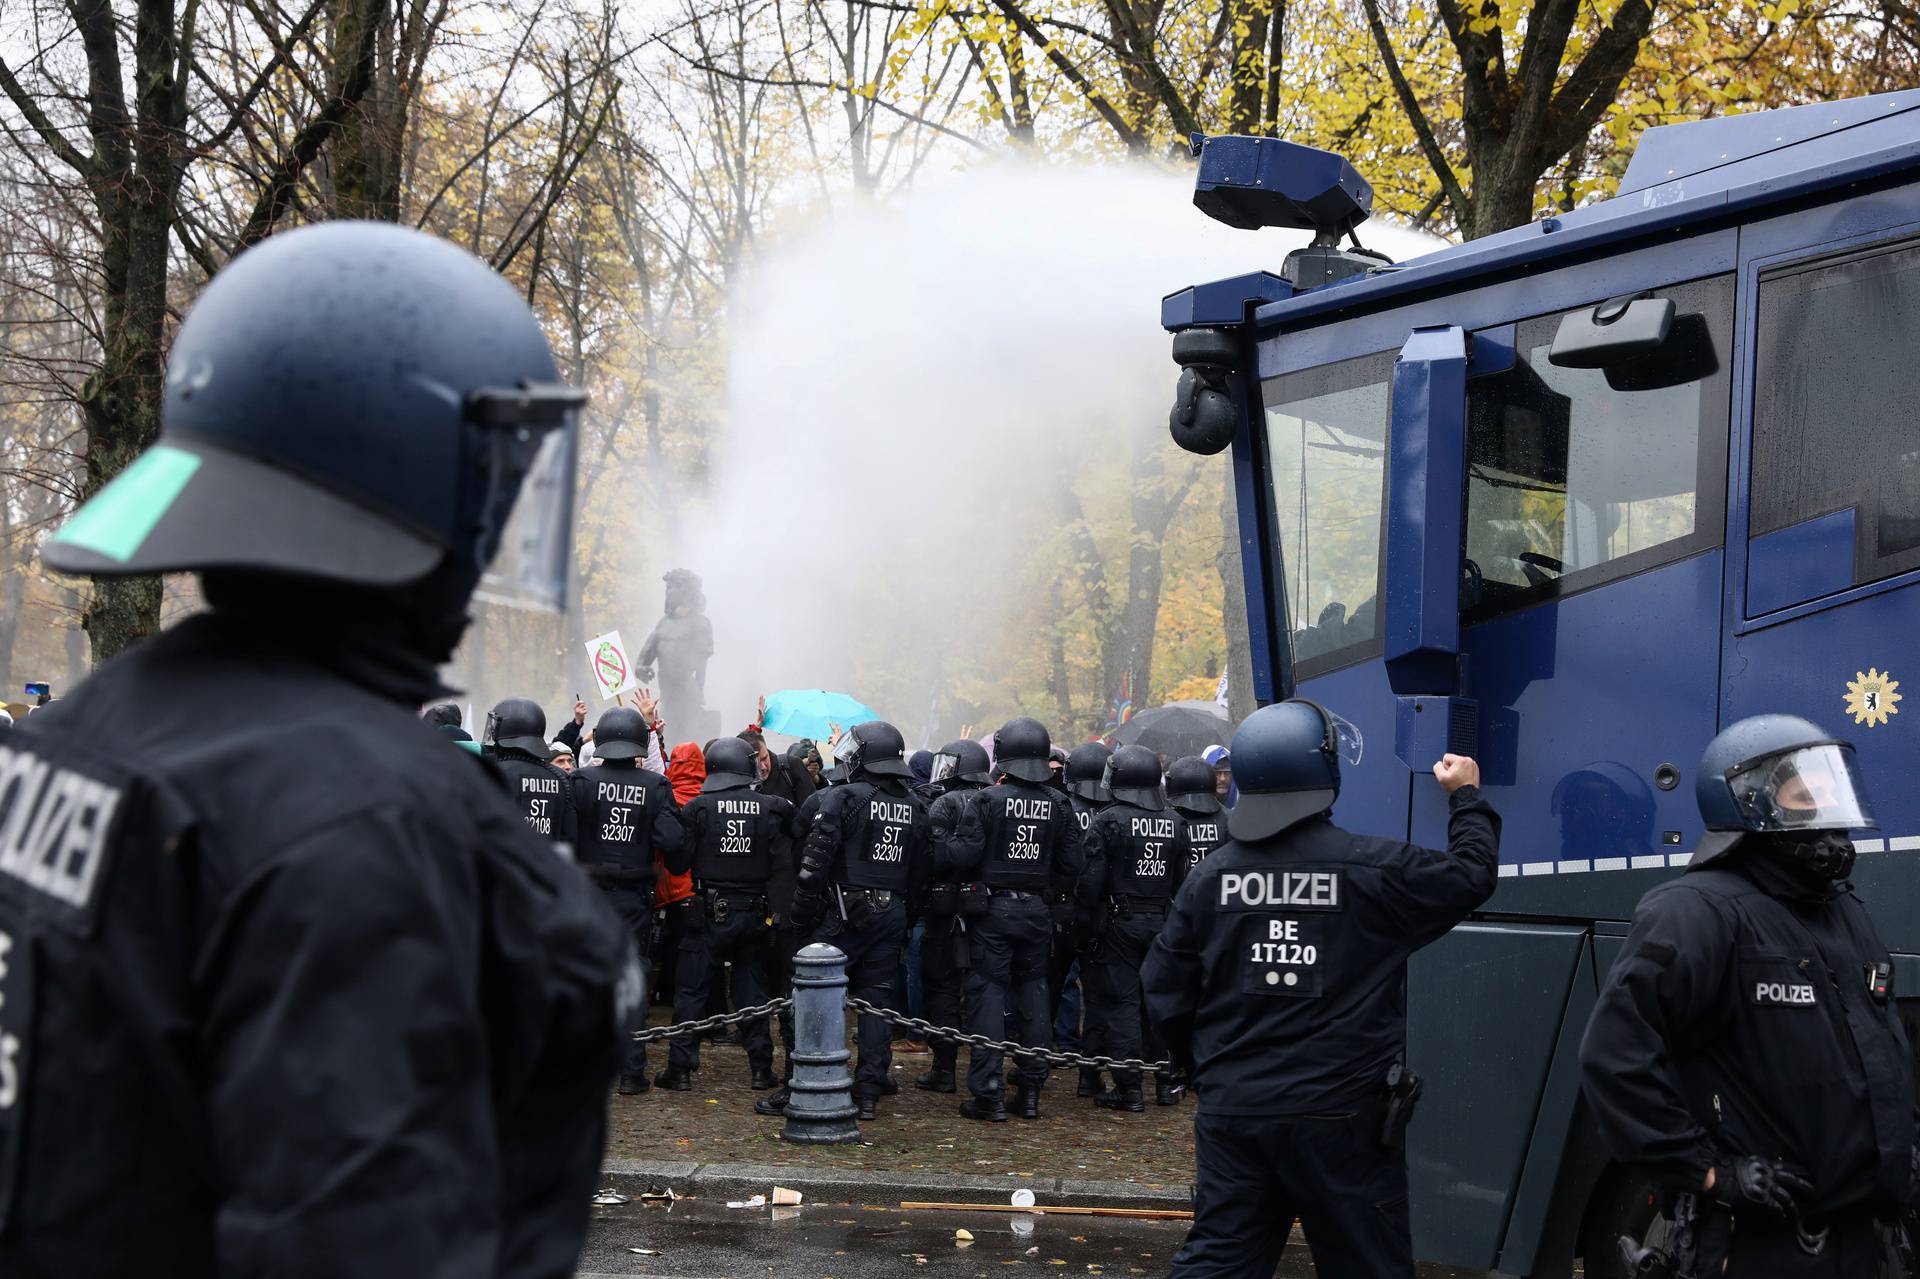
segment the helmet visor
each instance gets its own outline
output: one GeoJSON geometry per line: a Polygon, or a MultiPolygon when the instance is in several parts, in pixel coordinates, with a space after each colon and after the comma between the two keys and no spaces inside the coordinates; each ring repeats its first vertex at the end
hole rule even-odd
{"type": "Polygon", "coordinates": [[[1760,759],[1727,778],[1738,809],[1748,817],[1748,828],[1757,831],[1834,830],[1877,828],[1857,770],[1852,746],[1840,743],[1823,743],[1760,759]]]}
{"type": "Polygon", "coordinates": [[[495,468],[514,466],[514,450],[533,450],[533,456],[499,538],[498,549],[484,571],[475,597],[489,603],[556,614],[565,611],[572,545],[577,415],[568,414],[563,424],[543,430],[525,427],[492,430],[495,468]]]}
{"type": "Polygon", "coordinates": [[[952,778],[957,772],[959,760],[957,754],[939,753],[934,756],[928,780],[930,784],[937,784],[952,778]]]}
{"type": "Polygon", "coordinates": [[[1350,767],[1356,767],[1360,765],[1364,756],[1364,737],[1358,727],[1336,713],[1323,707],[1323,712],[1327,720],[1335,751],[1342,763],[1350,767]]]}
{"type": "Polygon", "coordinates": [[[859,751],[860,747],[858,742],[852,733],[848,732],[840,740],[834,749],[834,761],[841,766],[849,766],[859,751]]]}

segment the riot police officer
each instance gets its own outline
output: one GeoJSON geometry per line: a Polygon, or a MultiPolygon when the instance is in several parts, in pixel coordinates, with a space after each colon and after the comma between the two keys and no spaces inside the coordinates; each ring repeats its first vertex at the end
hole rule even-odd
{"type": "Polygon", "coordinates": [[[1707,833],[1681,876],[1655,887],[1640,902],[1628,940],[1605,983],[1581,1048],[1585,1096],[1612,1154],[1669,1194],[1671,1211],[1694,1220],[1692,1256],[1673,1256],[1676,1274],[1873,1276],[1878,1266],[1876,1218],[1891,1221],[1915,1193],[1911,1053],[1893,997],[1890,957],[1848,880],[1855,854],[1847,832],[1876,825],[1859,784],[1852,747],[1798,716],[1769,714],[1738,721],[1712,740],[1700,762],[1695,789],[1707,833]]]}
{"type": "Polygon", "coordinates": [[[1225,811],[1217,795],[1215,770],[1201,756],[1187,756],[1173,761],[1165,771],[1165,788],[1169,804],[1184,818],[1190,847],[1188,871],[1227,839],[1224,817],[1225,811]]]}
{"type": "MultiPolygon", "coordinates": [[[[570,776],[567,808],[577,833],[577,859],[585,873],[599,885],[633,937],[644,971],[648,970],[654,906],[655,854],[667,859],[680,853],[686,840],[668,779],[643,767],[651,730],[639,711],[618,706],[604,712],[594,727],[595,763],[570,776]]],[[[634,1095],[648,1090],[646,1044],[629,1041],[625,1049],[618,1091],[634,1095]]]]}
{"type": "MultiPolygon", "coordinates": [[[[954,862],[947,846],[974,820],[966,811],[974,794],[990,783],[990,761],[985,747],[969,739],[957,739],[944,745],[934,757],[929,782],[932,795],[929,811],[933,873],[921,911],[925,926],[920,968],[927,1020],[938,1026],[958,1027],[962,1013],[962,992],[966,945],[965,926],[959,915],[959,885],[939,868],[954,862]]],[[[914,1081],[917,1088],[948,1094],[956,1092],[957,1043],[949,1037],[930,1036],[931,1069],[914,1081]]]]}
{"type": "Polygon", "coordinates": [[[0,1111],[0,1272],[10,1276],[266,1274],[528,1276],[572,1273],[586,1230],[618,1055],[616,1023],[636,1010],[640,978],[619,923],[576,869],[530,833],[492,765],[447,744],[413,709],[445,696],[436,671],[453,653],[482,573],[497,594],[560,603],[571,472],[534,461],[564,456],[580,394],[562,385],[538,323],[513,288],[466,252],[410,229],[336,221],[277,235],[231,260],[200,296],[173,341],[158,442],[88,502],[43,550],[52,569],[103,576],[196,570],[209,607],[108,662],[69,696],[8,735],[0,752],[0,843],[36,828],[62,849],[57,871],[26,875],[21,856],[0,856],[0,1037],[10,1103],[0,1111]]]}
{"type": "MultiPolygon", "coordinates": [[[[1071,884],[1080,864],[1078,829],[1066,800],[1051,784],[1051,745],[1047,729],[1033,718],[1009,720],[993,737],[993,769],[999,781],[972,797],[959,835],[937,849],[937,872],[961,884],[962,910],[968,932],[968,964],[965,979],[968,1032],[1003,1039],[1011,1012],[1019,1017],[1018,1043],[1028,1047],[1050,1049],[1052,1020],[1047,1004],[1046,971],[1052,927],[1048,893],[1071,884]]],[[[963,1117],[1001,1123],[1009,1116],[1000,1050],[972,1048],[967,1081],[972,1098],[959,1107],[963,1117]]],[[[1018,1079],[1011,1111],[1031,1120],[1038,1117],[1040,1091],[1048,1070],[1037,1058],[1017,1058],[1018,1079]]]]}
{"type": "MultiPolygon", "coordinates": [[[[896,727],[882,720],[855,725],[841,758],[850,779],[819,796],[806,835],[795,883],[794,922],[816,941],[834,945],[847,955],[850,994],[881,1006],[897,1007],[896,979],[907,929],[907,901],[922,891],[929,871],[929,822],[925,806],[908,790],[912,775],[904,759],[904,741],[896,727]]],[[[853,1089],[860,1119],[876,1119],[878,1101],[890,1083],[891,1029],[883,1016],[861,1012],[858,1024],[859,1059],[853,1089]]]]}
{"type": "MultiPolygon", "coordinates": [[[[1074,895],[1069,893],[1056,898],[1054,909],[1055,932],[1049,970],[1050,1000],[1057,1024],[1069,977],[1077,972],[1081,1021],[1080,1051],[1097,1056],[1107,1052],[1096,1002],[1096,979],[1091,961],[1081,961],[1074,895]]],[[[1097,740],[1073,748],[1062,776],[1083,838],[1093,816],[1112,801],[1105,788],[1106,767],[1113,751],[1097,740]]],[[[1099,1068],[1080,1067],[1076,1096],[1089,1099],[1107,1090],[1099,1068]]]]}
{"type": "Polygon", "coordinates": [[[545,736],[545,717],[542,708],[531,699],[512,697],[499,702],[488,715],[482,746],[496,759],[499,769],[506,778],[529,827],[557,845],[571,846],[576,842],[577,825],[570,794],[569,775],[548,762],[549,746],[545,736]]]}
{"type": "Polygon", "coordinates": [[[1434,766],[1434,776],[1451,795],[1447,852],[1345,832],[1329,820],[1340,786],[1340,759],[1358,760],[1358,731],[1312,702],[1294,700],[1256,710],[1235,733],[1231,750],[1240,797],[1228,816],[1229,841],[1199,862],[1180,893],[1142,972],[1148,1010],[1175,1062],[1187,1068],[1198,1096],[1195,1219],[1171,1271],[1178,1276],[1272,1275],[1295,1217],[1301,1220],[1318,1273],[1334,1277],[1413,1274],[1403,1131],[1417,1085],[1405,1068],[1405,986],[1407,956],[1441,936],[1493,893],[1498,871],[1498,817],[1479,796],[1477,764],[1449,754],[1434,766]]]}
{"type": "MultiPolygon", "coordinates": [[[[1094,967],[1093,998],[1108,1056],[1138,1059],[1143,1051],[1157,1061],[1163,1051],[1157,1034],[1144,1017],[1139,968],[1163,925],[1169,905],[1185,875],[1190,855],[1184,820],[1163,803],[1161,770],[1155,753],[1141,746],[1123,746],[1109,759],[1103,784],[1113,800],[1088,826],[1086,868],[1076,889],[1083,961],[1094,967]]],[[[1138,1113],[1145,1109],[1140,1071],[1114,1069],[1114,1088],[1095,1097],[1100,1107],[1138,1113]]],[[[1156,1076],[1156,1102],[1162,1105],[1177,1104],[1181,1092],[1175,1071],[1156,1076]]]]}
{"type": "MultiPolygon", "coordinates": [[[[688,837],[685,853],[665,859],[670,871],[694,873],[696,907],[680,939],[675,1021],[695,1020],[706,1015],[710,982],[723,964],[731,963],[733,1007],[746,1009],[767,1001],[765,983],[771,956],[773,911],[769,887],[776,864],[787,858],[794,806],[781,796],[754,789],[756,765],[753,747],[741,738],[719,738],[705,750],[707,773],[701,792],[681,810],[688,837]]],[[[742,1034],[754,1090],[771,1090],[779,1083],[772,1071],[772,1041],[765,1016],[744,1025],[742,1034]]],[[[697,1038],[685,1035],[672,1041],[669,1068],[656,1082],[672,1090],[685,1091],[699,1062],[697,1038]]]]}

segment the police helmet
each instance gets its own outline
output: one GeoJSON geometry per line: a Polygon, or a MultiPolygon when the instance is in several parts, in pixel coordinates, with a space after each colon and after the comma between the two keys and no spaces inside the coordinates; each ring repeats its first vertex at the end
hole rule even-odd
{"type": "Polygon", "coordinates": [[[1111,798],[1104,788],[1106,766],[1113,752],[1105,744],[1097,741],[1080,744],[1070,752],[1063,776],[1064,783],[1071,794],[1093,802],[1105,803],[1111,798]]]}
{"type": "Polygon", "coordinates": [[[616,706],[602,713],[594,729],[595,755],[597,759],[616,761],[637,759],[644,756],[650,736],[650,729],[645,719],[637,709],[616,706]]]}
{"type": "Polygon", "coordinates": [[[179,329],[167,367],[160,439],[75,513],[44,550],[45,563],[61,572],[109,576],[181,570],[246,569],[380,588],[415,583],[443,568],[466,596],[489,568],[489,597],[555,609],[563,604],[571,525],[573,421],[585,395],[561,383],[545,336],[525,300],[498,274],[460,248],[418,231],[382,223],[341,221],[280,233],[233,259],[207,287],[179,329]]]}
{"type": "Polygon", "coordinates": [[[1179,758],[1168,765],[1165,774],[1165,787],[1169,803],[1180,812],[1198,815],[1212,815],[1223,811],[1217,795],[1214,767],[1201,757],[1196,755],[1179,758]]]}
{"type": "Polygon", "coordinates": [[[993,767],[999,773],[1034,783],[1045,783],[1051,780],[1051,743],[1049,731],[1038,720],[1028,717],[1017,717],[1004,724],[993,736],[993,767]]]}
{"type": "Polygon", "coordinates": [[[991,762],[985,748],[977,742],[967,739],[957,739],[942,746],[934,757],[930,779],[934,783],[956,782],[984,785],[990,781],[991,762]]]}
{"type": "Polygon", "coordinates": [[[544,712],[537,702],[527,698],[510,697],[497,704],[489,714],[484,737],[485,744],[500,749],[518,749],[543,760],[548,754],[544,712]]]}
{"type": "Polygon", "coordinates": [[[904,739],[899,730],[886,721],[876,720],[854,725],[836,756],[852,777],[859,778],[863,776],[913,779],[913,774],[904,759],[904,739]]]}
{"type": "Polygon", "coordinates": [[[1162,809],[1165,805],[1161,790],[1162,773],[1157,755],[1145,746],[1123,746],[1113,753],[1107,763],[1103,780],[1105,788],[1114,800],[1153,810],[1162,809]]]}
{"type": "Polygon", "coordinates": [[[1858,773],[1853,745],[1834,738],[1810,721],[1786,714],[1766,714],[1741,720],[1717,734],[1703,753],[1696,780],[1696,795],[1705,827],[1709,830],[1758,832],[1825,831],[1877,828],[1858,773]]]}
{"type": "Polygon", "coordinates": [[[1256,710],[1236,731],[1229,749],[1239,799],[1229,811],[1228,828],[1234,840],[1251,841],[1265,839],[1298,822],[1329,810],[1339,795],[1341,760],[1357,765],[1362,754],[1358,729],[1318,704],[1304,699],[1292,699],[1256,710]]]}
{"type": "Polygon", "coordinates": [[[703,793],[749,788],[755,781],[757,762],[757,751],[747,742],[737,737],[722,737],[709,744],[705,750],[707,775],[702,787],[703,793]]]}

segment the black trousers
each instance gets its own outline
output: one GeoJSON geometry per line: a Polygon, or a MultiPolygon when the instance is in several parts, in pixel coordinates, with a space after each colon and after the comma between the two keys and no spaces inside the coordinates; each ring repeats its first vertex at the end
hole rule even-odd
{"type": "MultiPolygon", "coordinates": [[[[770,997],[791,995],[794,972],[794,956],[808,941],[807,937],[789,926],[780,924],[774,930],[768,961],[767,989],[770,997]]],[[[792,1056],[795,1032],[793,1013],[790,1006],[779,1013],[780,1042],[784,1051],[783,1082],[791,1080],[793,1069],[792,1056]]]]}
{"type": "MultiPolygon", "coordinates": [[[[968,921],[969,963],[965,979],[968,1032],[1000,1039],[1008,1034],[1009,1012],[1018,1011],[1017,1042],[1029,1047],[1051,1048],[1051,1022],[1047,1001],[1047,970],[1052,921],[1046,904],[1037,896],[1014,897],[992,896],[987,914],[968,921]]],[[[1003,1053],[976,1047],[971,1050],[967,1083],[976,1098],[994,1099],[1004,1094],[1003,1053]]],[[[1047,1067],[1035,1058],[1019,1061],[1020,1078],[1030,1087],[1039,1088],[1047,1076],[1047,1067]]]]}
{"type": "MultiPolygon", "coordinates": [[[[1163,914],[1134,913],[1130,916],[1116,916],[1109,920],[1098,965],[1099,977],[1095,984],[1101,988],[1101,1052],[1116,1058],[1163,1060],[1166,1054],[1154,1030],[1145,1017],[1139,971],[1153,942],[1165,924],[1163,914]]],[[[1114,1071],[1117,1083],[1138,1084],[1140,1072],[1114,1071]]]]}
{"type": "Polygon", "coordinates": [[[1742,1215],[1737,1223],[1721,1212],[1710,1215],[1700,1224],[1696,1273],[1709,1276],[1724,1274],[1729,1279],[1875,1279],[1880,1274],[1883,1243],[1880,1230],[1869,1213],[1857,1212],[1830,1223],[1826,1242],[1817,1254],[1809,1255],[1800,1246],[1791,1225],[1768,1216],[1742,1215]]]}
{"type": "MultiPolygon", "coordinates": [[[[649,1003],[652,989],[650,952],[653,914],[652,891],[650,886],[644,889],[619,885],[603,886],[609,903],[624,922],[633,938],[649,992],[649,1003]]],[[[646,1044],[630,1040],[623,1046],[622,1077],[636,1077],[645,1074],[647,1067],[646,1044]]]]}
{"type": "MultiPolygon", "coordinates": [[[[920,975],[925,1007],[924,1018],[936,1026],[960,1028],[962,1012],[963,972],[958,948],[966,944],[956,916],[943,914],[927,915],[921,946],[920,975]]],[[[934,1070],[954,1074],[957,1058],[957,1041],[944,1036],[929,1036],[934,1070]]]]}
{"type": "MultiPolygon", "coordinates": [[[[900,1010],[900,993],[895,988],[906,931],[905,902],[896,893],[886,910],[852,922],[841,920],[830,892],[827,915],[816,928],[810,940],[833,945],[846,954],[850,994],[877,1005],[900,1010]]],[[[890,1073],[892,1056],[891,1024],[884,1018],[863,1012],[858,1016],[857,1037],[859,1051],[853,1091],[857,1098],[879,1098],[890,1073]]]]}
{"type": "MultiPolygon", "coordinates": [[[[686,912],[680,943],[674,1021],[689,1021],[707,1016],[711,984],[716,984],[724,963],[731,962],[731,991],[734,1008],[745,1008],[766,1002],[765,984],[773,933],[763,909],[754,909],[757,893],[727,894],[730,909],[724,922],[708,919],[703,898],[695,896],[696,909],[686,912]]],[[[766,1019],[761,1017],[744,1024],[741,1035],[751,1067],[756,1070],[771,1069],[773,1050],[766,1019]]],[[[690,1070],[699,1068],[699,1046],[697,1036],[687,1035],[671,1040],[669,1060],[672,1067],[690,1070]]]]}
{"type": "Polygon", "coordinates": [[[1404,1151],[1380,1146],[1384,1103],[1371,1103],[1346,1114],[1310,1117],[1255,1117],[1200,1114],[1196,1117],[1197,1172],[1194,1221],[1169,1273],[1180,1279],[1272,1279],[1295,1219],[1299,1218],[1319,1279],[1414,1279],[1404,1151]]]}

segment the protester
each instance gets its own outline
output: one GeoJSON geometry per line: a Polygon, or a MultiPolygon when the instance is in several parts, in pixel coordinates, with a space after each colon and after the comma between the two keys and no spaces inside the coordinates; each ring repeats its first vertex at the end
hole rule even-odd
{"type": "Polygon", "coordinates": [[[571,775],[575,770],[575,761],[573,749],[564,742],[557,740],[549,744],[549,763],[564,773],[571,775]]]}

